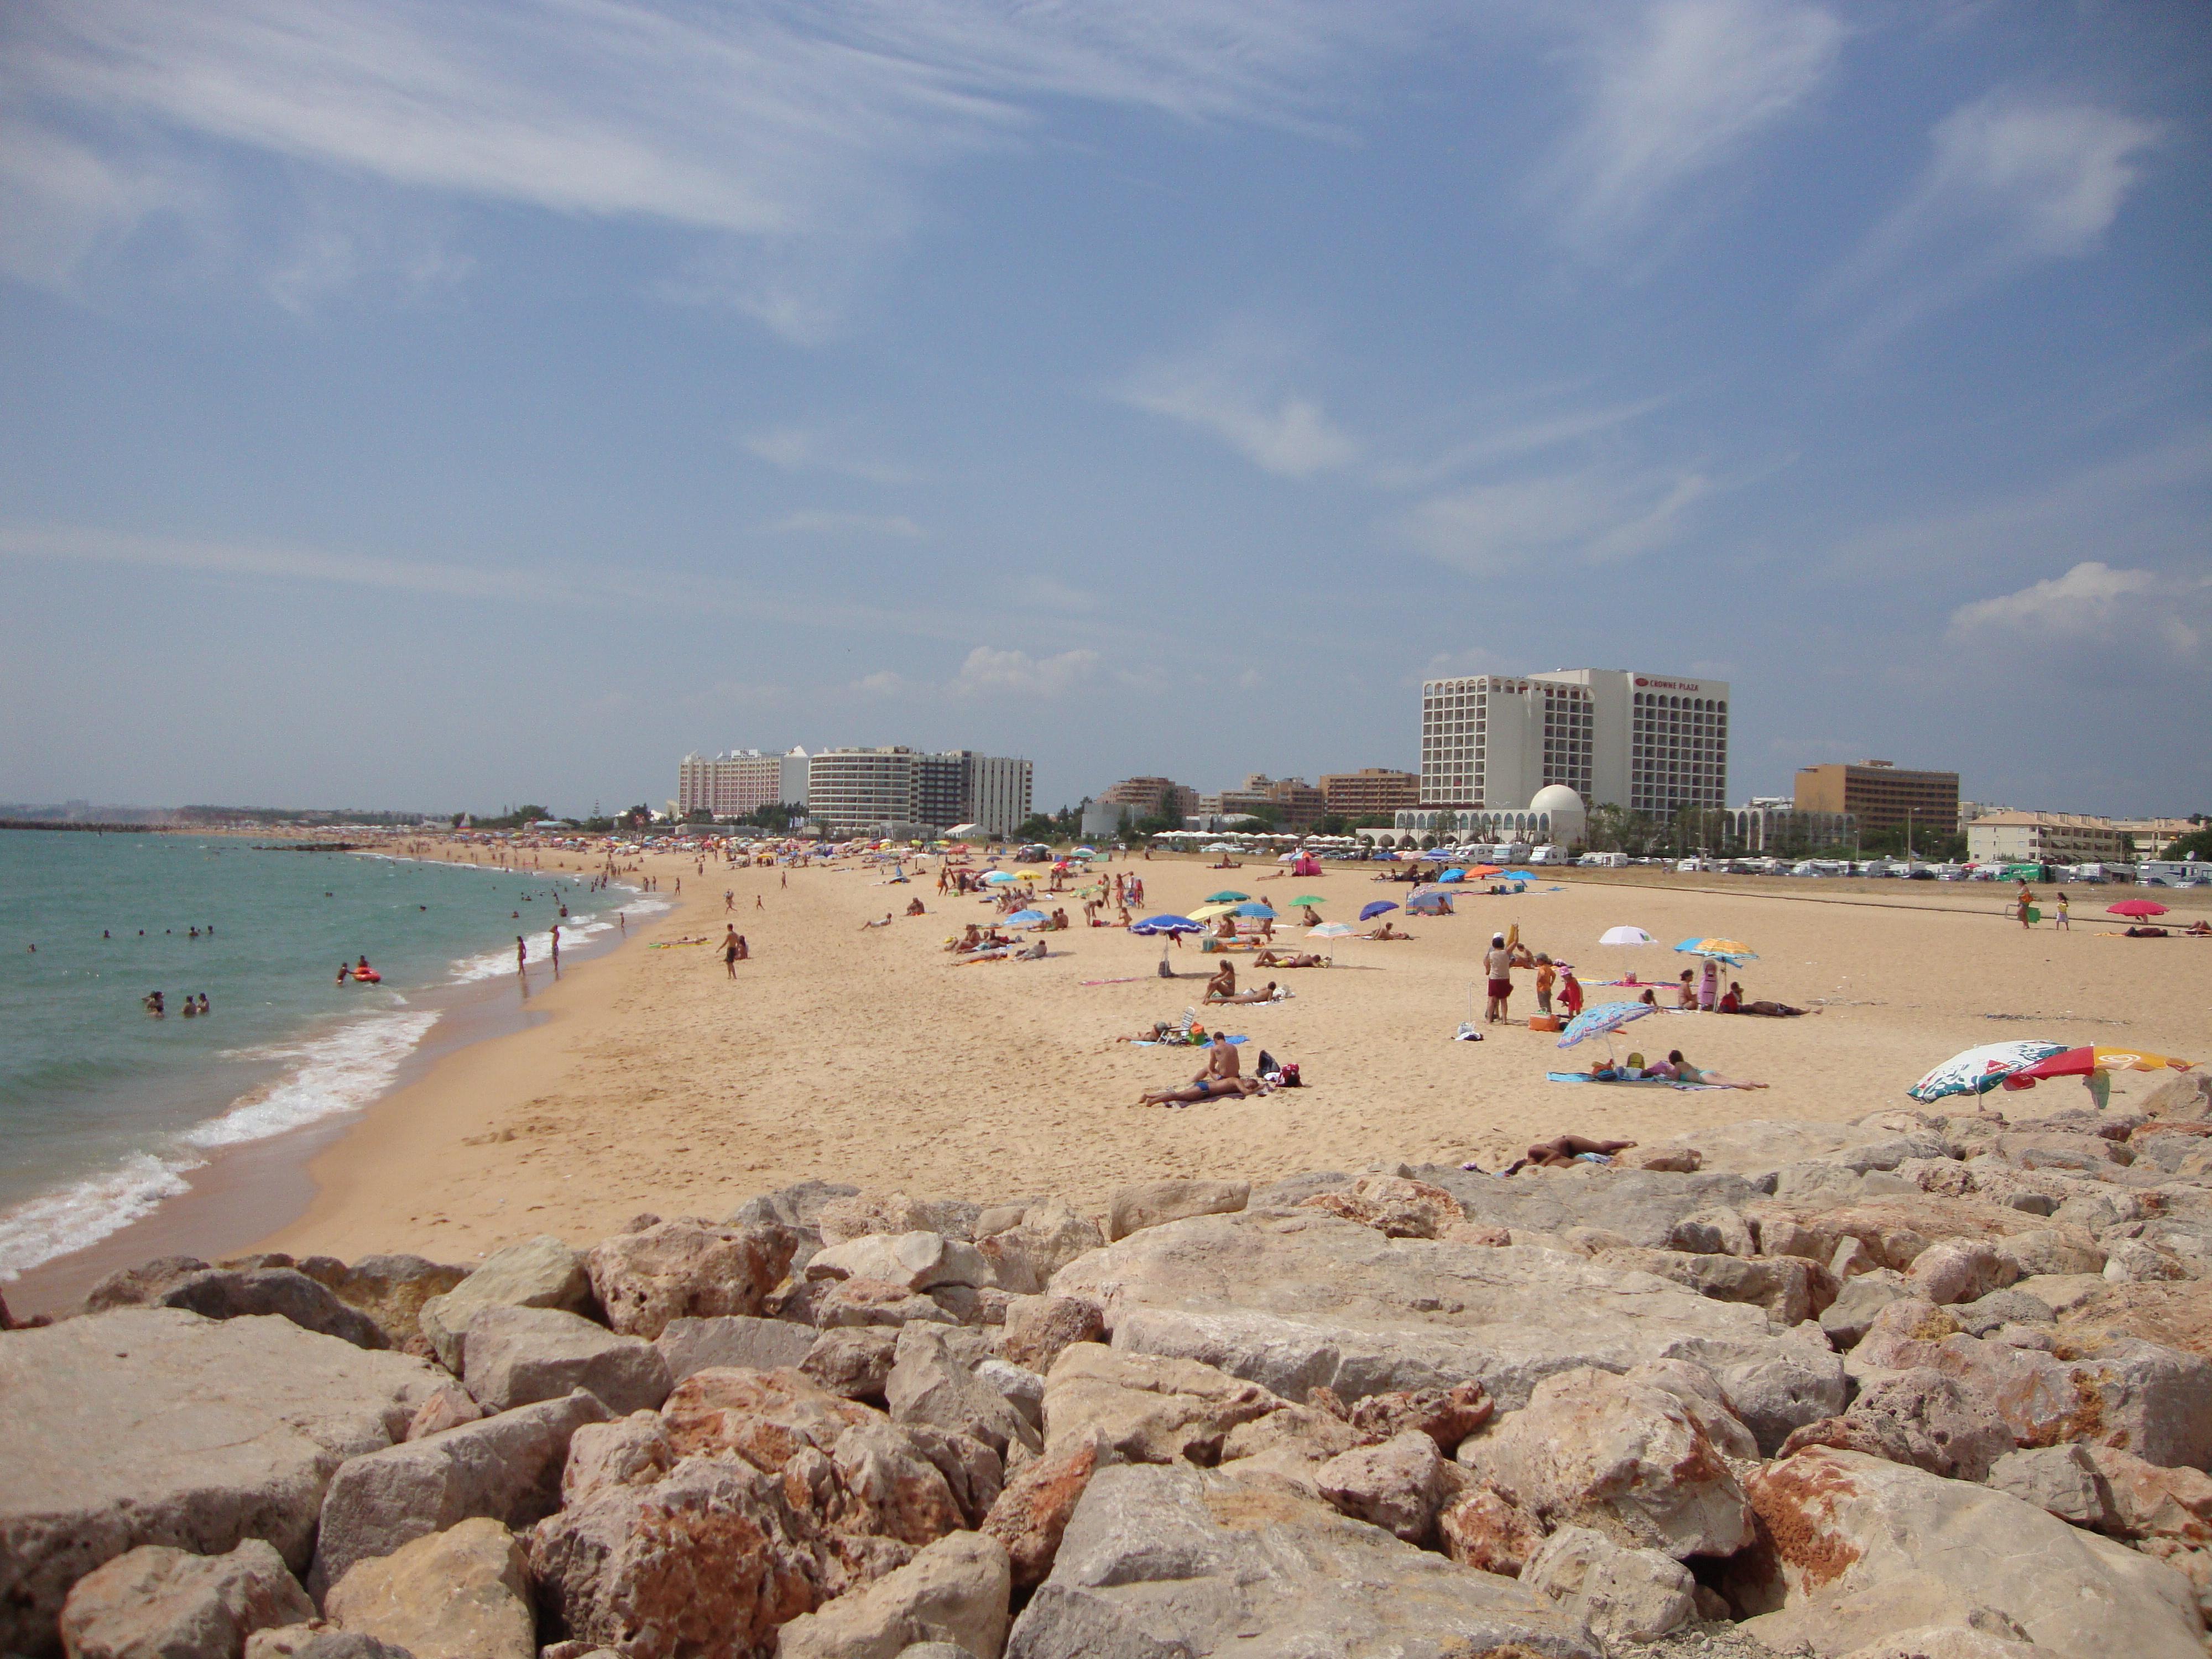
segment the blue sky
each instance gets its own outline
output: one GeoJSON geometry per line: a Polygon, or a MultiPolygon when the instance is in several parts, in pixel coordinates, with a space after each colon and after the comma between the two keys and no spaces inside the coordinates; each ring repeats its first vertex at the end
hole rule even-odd
{"type": "Polygon", "coordinates": [[[1425,674],[1601,665],[1729,678],[1737,716],[1731,795],[1785,790],[1797,765],[1866,755],[1960,769],[1970,797],[2124,813],[2212,808],[2211,9],[2194,4],[1594,0],[1589,3],[875,3],[22,0],[0,21],[0,798],[584,808],[667,796],[685,750],[890,741],[1029,754],[1048,806],[1141,771],[1212,788],[1243,775],[1413,764],[1425,674]]]}

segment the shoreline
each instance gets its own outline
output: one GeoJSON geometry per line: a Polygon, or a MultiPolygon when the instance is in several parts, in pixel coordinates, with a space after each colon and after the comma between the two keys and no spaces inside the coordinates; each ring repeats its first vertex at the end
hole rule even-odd
{"type": "MultiPolygon", "coordinates": [[[[546,1018],[536,1005],[628,941],[620,925],[563,950],[560,980],[528,990],[516,1001],[513,978],[504,975],[441,982],[410,993],[410,1006],[436,1012],[439,1018],[402,1059],[387,1086],[362,1106],[260,1139],[210,1149],[203,1164],[180,1174],[187,1190],[158,1200],[152,1210],[88,1244],[26,1269],[3,1287],[9,1308],[17,1316],[60,1313],[72,1307],[107,1273],[164,1256],[186,1254],[210,1261],[252,1253],[258,1240],[300,1219],[314,1200],[313,1164],[344,1144],[385,1098],[430,1074],[441,1060],[476,1044],[528,1030],[546,1018]]],[[[377,849],[353,855],[470,866],[467,860],[377,849]]]]}

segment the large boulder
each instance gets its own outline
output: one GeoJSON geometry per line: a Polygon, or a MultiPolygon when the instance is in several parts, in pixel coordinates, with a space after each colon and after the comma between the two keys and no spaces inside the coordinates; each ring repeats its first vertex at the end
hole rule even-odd
{"type": "Polygon", "coordinates": [[[1140,1231],[1189,1217],[1233,1212],[1244,1210],[1251,1194],[1249,1182],[1172,1178],[1116,1187],[1110,1195],[1107,1237],[1116,1242],[1140,1231]]]}
{"type": "Polygon", "coordinates": [[[1660,1358],[1693,1359],[1776,1415],[1775,1443],[1793,1427],[1842,1408],[1841,1361],[1789,1334],[1775,1336],[1762,1309],[1714,1301],[1644,1273],[1620,1270],[1553,1249],[1400,1238],[1313,1211],[1292,1210],[1202,1217],[1149,1229],[1077,1261],[1054,1277],[1055,1294],[1089,1296],[1104,1307],[1116,1350],[1199,1359],[1298,1401],[1324,1385],[1347,1402],[1376,1393],[1478,1382],[1504,1411],[1520,1407],[1542,1377],[1588,1364],[1620,1371],[1660,1358]],[[1788,1403],[1811,1386],[1815,1397],[1788,1403]]]}
{"type": "Polygon", "coordinates": [[[1584,1368],[1555,1376],[1538,1385],[1527,1406],[1461,1444],[1457,1458],[1473,1474],[1552,1525],[1575,1524],[1596,1529],[1631,1547],[1658,1549],[1678,1559],[1694,1555],[1729,1556],[1752,1539],[1751,1513],[1735,1474],[1677,1396],[1651,1383],[1584,1368]]]}
{"type": "Polygon", "coordinates": [[[818,1232],[820,1219],[826,1206],[836,1200],[858,1195],[860,1189],[849,1184],[810,1179],[750,1199],[728,1218],[730,1224],[741,1226],[775,1224],[818,1232]]]}
{"type": "Polygon", "coordinates": [[[2118,1447],[2159,1464],[2204,1468],[2212,1464],[2212,1360],[2130,1338],[2075,1338],[2060,1353],[1963,1334],[1948,1311],[1910,1298],[1893,1304],[1878,1316],[1853,1355],[1853,1364],[1898,1370],[1927,1367],[1954,1378],[1968,1395],[1989,1406],[2018,1445],[2038,1446],[2070,1440],[2118,1447]]]}
{"type": "Polygon", "coordinates": [[[414,1540],[388,1556],[358,1561],[329,1591],[325,1607],[329,1618],[346,1631],[362,1632],[424,1659],[536,1659],[535,1623],[525,1552],[520,1540],[496,1521],[480,1517],[414,1540]]]}
{"type": "Polygon", "coordinates": [[[806,1278],[867,1280],[896,1286],[911,1292],[924,1292],[943,1286],[984,1287],[994,1284],[991,1266],[974,1244],[933,1232],[917,1231],[897,1234],[871,1234],[827,1247],[815,1254],[805,1267],[806,1278]]]}
{"type": "Polygon", "coordinates": [[[1818,1447],[1765,1468],[1747,1484],[1761,1522],[1761,1547],[1740,1563],[1733,1591],[1741,1611],[1758,1613],[1744,1628],[1778,1651],[1802,1644],[1827,1659],[1921,1626],[1966,1626],[2025,1640],[2069,1659],[2202,1659],[2203,1624],[2188,1581],[2169,1566],[2064,1522],[2010,1495],[1857,1453],[1818,1447]]]}
{"type": "Polygon", "coordinates": [[[200,1555],[160,1545],[143,1545],[110,1560],[78,1581],[68,1595],[59,1618],[59,1639],[71,1659],[240,1659],[250,1633],[313,1618],[314,1607],[275,1549],[260,1539],[249,1539],[225,1554],[200,1555]]]}
{"type": "Polygon", "coordinates": [[[419,1328],[445,1365],[458,1373],[462,1368],[462,1335],[473,1315],[489,1306],[553,1309],[581,1315],[592,1310],[592,1293],[584,1256],[556,1237],[543,1235],[496,1250],[449,1292],[428,1298],[418,1310],[419,1328]]]}
{"type": "Polygon", "coordinates": [[[1695,1615],[1694,1581],[1688,1569],[1662,1551],[1624,1547],[1617,1540],[1589,1528],[1569,1526],[1557,1530],[1529,1557],[1520,1575],[1522,1583],[1553,1598],[1609,1644],[1650,1642],[1674,1631],[1695,1615]]]}
{"type": "Polygon", "coordinates": [[[1717,1301],[1748,1304],[1763,1309],[1776,1327],[1787,1328],[1820,1316],[1835,1297],[1838,1290],[1832,1275],[1818,1263],[1792,1256],[1746,1257],[1722,1251],[1686,1252],[1632,1247],[1600,1251],[1595,1259],[1602,1265],[1654,1273],[1717,1301]]]}
{"type": "Polygon", "coordinates": [[[702,1369],[732,1366],[768,1370],[799,1364],[818,1336],[811,1328],[790,1322],[738,1315],[706,1317],[678,1317],[671,1320],[653,1340],[669,1370],[672,1386],[702,1369]]]}
{"type": "Polygon", "coordinates": [[[1907,1159],[1946,1156],[1946,1146],[1941,1135],[1925,1128],[1893,1129],[1876,1125],[1751,1119],[1708,1126],[1679,1134],[1658,1146],[1694,1147],[1703,1170],[1729,1171],[1753,1177],[1770,1176],[1788,1166],[1815,1162],[1832,1164],[1855,1174],[1893,1170],[1907,1159]]]}
{"type": "Polygon", "coordinates": [[[1048,1450],[1094,1437],[1112,1458],[1131,1462],[1218,1462],[1231,1431],[1279,1408],[1285,1402],[1267,1389],[1200,1362],[1117,1351],[1095,1344],[1080,1344],[1065,1350],[1045,1381],[1044,1413],[1048,1450]]]}
{"type": "Polygon", "coordinates": [[[2087,1448],[2087,1455],[2109,1500],[2108,1530],[2134,1540],[2166,1539],[2186,1547],[2201,1548],[2212,1544],[2212,1477],[2194,1468],[2160,1467],[2124,1451],[2103,1445],[2087,1448]]]}
{"type": "Polygon", "coordinates": [[[1443,1189],[1457,1200],[1468,1221],[1505,1226],[1517,1237],[1528,1235],[1561,1236],[1577,1227],[1601,1227],[1630,1245],[1665,1249],[1680,1224],[1690,1217],[1721,1211],[1741,1212],[1763,1198],[1763,1189],[1738,1174],[1707,1171],[1687,1174],[1578,1164],[1570,1170],[1527,1170],[1510,1180],[1430,1165],[1417,1171],[1420,1179],[1443,1189]]]}
{"type": "Polygon", "coordinates": [[[469,1268],[435,1262],[409,1254],[386,1254],[366,1256],[349,1265],[331,1257],[307,1257],[297,1263],[299,1270],[330,1290],[341,1301],[367,1316],[382,1330],[390,1346],[404,1347],[420,1334],[419,1313],[426,1301],[454,1290],[469,1274],[469,1268]]]}
{"type": "Polygon", "coordinates": [[[945,1643],[975,1659],[1000,1659],[1006,1640],[1012,1580],[1007,1553],[994,1538],[963,1531],[946,1536],[922,1549],[905,1565],[783,1626],[777,1634],[776,1659],[893,1659],[916,1644],[945,1643]]]}
{"type": "Polygon", "coordinates": [[[775,1627],[816,1607],[823,1564],[785,1500],[783,1480],[732,1457],[684,1458],[665,1478],[647,1486],[612,1485],[539,1523],[529,1540],[530,1568],[542,1601],[572,1638],[615,1649],[630,1659],[753,1659],[772,1652],[775,1627]]]}
{"type": "Polygon", "coordinates": [[[972,1333],[960,1333],[960,1339],[933,1325],[911,1324],[901,1330],[885,1388],[890,1416],[900,1422],[928,1424],[982,1441],[1003,1456],[1015,1444],[1032,1453],[1042,1449],[1042,1436],[1030,1415],[978,1370],[980,1365],[1004,1365],[1004,1362],[988,1358],[972,1333]]]}
{"type": "Polygon", "coordinates": [[[619,1334],[573,1314],[550,1309],[491,1306],[473,1314],[465,1331],[463,1376],[471,1394],[495,1412],[565,1395],[578,1389],[588,1389],[617,1413],[659,1407],[672,1388],[666,1362],[653,1345],[637,1336],[619,1334]]]}
{"type": "Polygon", "coordinates": [[[1047,1202],[1026,1206],[1018,1224],[976,1238],[975,1247],[992,1269],[997,1286],[1012,1293],[1031,1294],[1042,1292],[1055,1272],[1078,1257],[1107,1243],[1098,1226],[1060,1202],[1047,1202]]]}
{"type": "Polygon", "coordinates": [[[344,1460],[392,1443],[443,1379],[431,1365],[401,1354],[364,1350],[269,1316],[213,1322],[179,1310],[128,1307],[9,1334],[0,1344],[0,1393],[8,1449],[0,1458],[0,1651],[39,1656],[57,1650],[56,1620],[70,1587],[100,1565],[143,1543],[160,1543],[216,1556],[252,1537],[271,1542],[295,1573],[307,1569],[325,1485],[344,1460]]]}
{"type": "Polygon", "coordinates": [[[970,1200],[957,1199],[915,1199],[899,1192],[880,1193],[857,1192],[833,1198],[817,1207],[814,1220],[825,1245],[834,1246],[868,1235],[927,1231],[963,1241],[972,1240],[981,1206],[970,1200]]]}
{"type": "Polygon", "coordinates": [[[179,1275],[148,1297],[144,1304],[183,1309],[216,1320],[264,1316],[282,1316],[305,1329],[338,1338],[364,1349],[392,1346],[376,1322],[345,1303],[319,1282],[292,1267],[231,1269],[215,1267],[179,1275]]]}
{"type": "Polygon", "coordinates": [[[614,1331],[652,1340],[659,1336],[673,1319],[755,1315],[783,1278],[799,1242],[797,1233],[784,1226],[714,1227],[698,1222],[676,1219],[604,1240],[590,1251],[586,1265],[590,1282],[614,1331]]]}
{"type": "Polygon", "coordinates": [[[1870,1376],[1845,1414],[1796,1430],[1779,1450],[1784,1457],[1808,1445],[1825,1444],[1880,1455],[1948,1478],[1982,1481],[1997,1462],[2014,1450],[2014,1438],[1990,1404],[1972,1395],[1950,1376],[1926,1367],[1870,1376]]]}
{"type": "Polygon", "coordinates": [[[860,1403],[830,1394],[796,1369],[763,1372],[737,1369],[709,1369],[695,1374],[671,1392],[660,1413],[678,1455],[733,1453],[766,1472],[781,1472],[794,1454],[807,1447],[828,1454],[849,1428],[883,1420],[881,1414],[860,1403]]]}
{"type": "Polygon", "coordinates": [[[2076,1526],[2110,1531],[2113,1517],[2111,1492],[2087,1450],[2075,1443],[2014,1450],[1997,1460],[1990,1471],[1987,1483],[1994,1489],[2007,1493],[2076,1526]]]}
{"type": "Polygon", "coordinates": [[[1154,1659],[1221,1652],[1396,1656],[1398,1659],[1435,1659],[1501,1651],[1547,1659],[1597,1659],[1599,1649],[1580,1622],[1507,1577],[1470,1571],[1350,1518],[1281,1484],[1179,1465],[1105,1467],[1093,1475],[1062,1539],[1052,1571],[1016,1621],[1006,1648],[1008,1659],[1154,1659]]]}
{"type": "Polygon", "coordinates": [[[605,1421],[610,1413],[596,1395],[580,1390],[561,1398],[503,1412],[438,1435],[355,1456],[340,1467],[323,1497],[313,1583],[319,1590],[338,1581],[357,1561],[393,1553],[411,1542],[482,1516],[520,1530],[558,1509],[572,1438],[580,1428],[605,1421]]]}
{"type": "Polygon", "coordinates": [[[979,1528],[999,1540],[1007,1551],[1014,1586],[1025,1589],[1041,1582],[1049,1573],[1066,1525],[1100,1461],[1101,1446],[1095,1438],[1079,1438],[1065,1442],[1028,1462],[1007,1481],[979,1528]]]}
{"type": "Polygon", "coordinates": [[[1438,1512],[1449,1500],[1457,1496],[1463,1483],[1439,1454],[1435,1439],[1420,1429],[1409,1429],[1378,1444],[1352,1448],[1321,1464],[1313,1475],[1319,1491],[1343,1514],[1382,1528],[1409,1544],[1425,1544],[1434,1535],[1438,1512]]]}
{"type": "Polygon", "coordinates": [[[1042,1374],[1048,1372],[1060,1352],[1075,1342],[1104,1341],[1106,1335],[1103,1309],[1087,1297],[1018,1295],[1011,1297],[995,1346],[1001,1357],[1042,1374]]]}

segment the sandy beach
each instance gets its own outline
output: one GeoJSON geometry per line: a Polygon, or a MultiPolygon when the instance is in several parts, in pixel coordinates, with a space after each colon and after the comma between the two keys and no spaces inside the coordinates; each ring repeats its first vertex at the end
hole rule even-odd
{"type": "MultiPolygon", "coordinates": [[[[1157,977],[1162,944],[1104,927],[1048,934],[1048,960],[957,967],[940,946],[987,906],[935,893],[933,875],[896,886],[866,869],[731,870],[670,857],[647,862],[674,908],[532,999],[543,1023],[451,1053],[374,1108],[310,1166],[317,1193],[304,1215],[258,1248],[349,1257],[380,1249],[464,1261],[530,1233],[595,1240],[640,1212],[719,1217],[757,1190],[811,1176],[931,1194],[1062,1194],[1097,1209],[1117,1182],[1179,1173],[1251,1177],[1436,1159],[1498,1168],[1531,1139],[1566,1129],[1646,1140],[1715,1121],[1759,1116],[1843,1119],[1897,1105],[1923,1069],[1964,1047],[2015,1036],[2135,1045],[2212,1060],[2212,941],[2113,939],[2101,908],[2118,890],[2076,889],[2073,932],[2023,931],[2003,912],[2008,890],[1991,884],[1814,882],[1573,872],[1516,897],[1463,896],[1456,917],[1407,921],[1408,942],[1327,941],[1334,967],[1269,974],[1296,992],[1285,1004],[1221,1011],[1226,1027],[1302,1068],[1307,1087],[1246,1101],[1143,1109],[1139,1093],[1188,1079],[1202,1059],[1194,1050],[1136,1048],[1113,1041],[1195,1005],[1215,961],[1192,944],[1168,953],[1177,980],[1157,977]],[[1747,994],[1821,1010],[1796,1020],[1664,1013],[1617,1039],[1619,1051],[1681,1049],[1700,1066],[1773,1085],[1752,1093],[1624,1090],[1546,1082],[1545,1072],[1590,1058],[1521,1026],[1493,1027],[1479,1044],[1450,1040],[1475,997],[1479,954],[1494,931],[1516,922],[1530,947],[1575,963],[1585,980],[1671,977],[1683,963],[1666,945],[1692,933],[1741,938],[1761,953],[1742,975],[1747,994]],[[672,942],[721,933],[726,889],[754,956],[732,981],[713,948],[672,942]],[[1662,945],[1632,952],[1596,946],[1599,933],[1620,922],[1646,927],[1662,945]],[[863,929],[921,895],[930,914],[863,929]]],[[[1187,911],[1224,886],[1278,900],[1316,892],[1330,921],[1404,891],[1350,864],[1314,878],[1139,859],[1150,911],[1187,911]]],[[[2083,1097],[2077,1085],[2056,1084],[1990,1103],[2045,1111],[2083,1097]]],[[[2166,896],[2184,921],[2212,907],[2188,893],[2166,896]]],[[[2157,1078],[2122,1074],[2115,1102],[2155,1085],[2157,1078]]],[[[1530,975],[1521,975],[1513,1009],[1532,1011],[1530,975]]],[[[1593,1003],[1635,994],[1592,985],[1593,1003]]]]}

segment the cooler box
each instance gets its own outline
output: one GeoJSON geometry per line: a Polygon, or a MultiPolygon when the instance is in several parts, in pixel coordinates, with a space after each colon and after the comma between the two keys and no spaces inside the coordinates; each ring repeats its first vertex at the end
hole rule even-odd
{"type": "Polygon", "coordinates": [[[1563,1030],[1563,1022],[1560,1017],[1555,1014],[1538,1014],[1530,1017],[1528,1022],[1528,1028],[1533,1031],[1558,1033],[1563,1030]]]}

